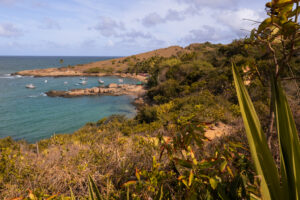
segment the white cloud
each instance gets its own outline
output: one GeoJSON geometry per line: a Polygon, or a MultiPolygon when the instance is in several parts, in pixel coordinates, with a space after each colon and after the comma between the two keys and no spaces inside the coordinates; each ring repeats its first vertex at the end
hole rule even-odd
{"type": "Polygon", "coordinates": [[[179,40],[179,43],[184,43],[182,44],[187,45],[191,43],[199,43],[208,41],[216,43],[226,39],[231,36],[229,34],[229,33],[219,28],[211,27],[213,26],[204,25],[204,26],[198,29],[194,29],[190,31],[188,35],[179,40]]]}
{"type": "Polygon", "coordinates": [[[245,8],[242,8],[234,11],[226,11],[220,12],[220,14],[217,18],[220,23],[221,24],[228,27],[229,28],[239,37],[243,37],[248,34],[249,34],[249,30],[250,31],[258,25],[248,20],[253,20],[258,21],[262,20],[262,13],[260,12],[245,8]]]}
{"type": "Polygon", "coordinates": [[[17,37],[22,35],[22,31],[19,29],[15,27],[16,26],[10,23],[5,23],[7,24],[0,24],[0,37],[17,37]]]}
{"type": "Polygon", "coordinates": [[[187,4],[198,8],[199,9],[204,7],[217,8],[222,8],[231,9],[237,5],[238,1],[239,0],[177,0],[178,2],[187,4]]]}
{"type": "Polygon", "coordinates": [[[107,47],[113,47],[114,46],[114,42],[112,40],[108,40],[106,44],[107,47]]]}
{"type": "Polygon", "coordinates": [[[189,43],[206,41],[226,43],[236,38],[242,37],[247,33],[239,29],[251,30],[253,25],[242,18],[246,18],[256,20],[260,19],[264,8],[264,3],[259,0],[254,0],[250,2],[246,0],[155,0],[147,1],[143,0],[113,1],[85,0],[50,1],[30,0],[0,0],[0,37],[2,37],[2,44],[9,44],[9,42],[17,42],[24,45],[23,47],[11,46],[11,53],[15,47],[17,54],[23,50],[23,54],[57,54],[64,51],[69,54],[79,54],[120,55],[129,54],[177,44],[185,45],[189,43]],[[51,29],[51,31],[46,31],[42,29],[51,29]],[[52,41],[52,43],[44,41],[52,41]],[[60,48],[57,44],[61,44],[60,48]]]}
{"type": "Polygon", "coordinates": [[[165,19],[163,18],[158,14],[154,12],[147,15],[147,16],[142,19],[142,21],[143,25],[147,27],[148,26],[152,26],[162,23],[166,22],[165,21],[165,19]]]}
{"type": "Polygon", "coordinates": [[[195,10],[190,7],[188,7],[188,8],[182,11],[175,10],[173,9],[169,9],[164,17],[155,12],[149,14],[145,16],[142,20],[142,24],[146,27],[150,27],[155,26],[159,24],[163,24],[171,21],[175,22],[178,21],[182,21],[186,19],[186,17],[196,15],[194,14],[198,14],[198,11],[195,10]]]}
{"type": "Polygon", "coordinates": [[[125,28],[124,23],[120,22],[117,21],[109,17],[103,17],[105,16],[100,17],[99,23],[92,29],[98,30],[103,36],[108,37],[112,36],[116,36],[120,33],[118,32],[121,31],[125,30],[125,28]]]}

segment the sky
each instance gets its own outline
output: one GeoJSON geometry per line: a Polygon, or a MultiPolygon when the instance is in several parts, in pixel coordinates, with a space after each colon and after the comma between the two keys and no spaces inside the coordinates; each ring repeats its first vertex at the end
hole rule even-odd
{"type": "Polygon", "coordinates": [[[258,25],[246,19],[261,21],[266,17],[264,7],[266,2],[262,0],[139,0],[0,0],[0,55],[13,55],[74,56],[125,56],[175,45],[185,47],[192,43],[200,43],[208,41],[214,43],[229,43],[235,39],[243,38],[258,25]]]}

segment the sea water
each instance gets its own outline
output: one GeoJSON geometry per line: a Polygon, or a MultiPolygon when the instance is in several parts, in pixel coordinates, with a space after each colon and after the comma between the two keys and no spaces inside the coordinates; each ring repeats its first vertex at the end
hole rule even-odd
{"type": "MultiPolygon", "coordinates": [[[[68,90],[78,88],[88,88],[98,86],[98,77],[86,77],[87,85],[77,85],[81,82],[80,77],[61,77],[57,78],[51,77],[43,77],[39,78],[18,76],[11,76],[12,73],[23,70],[65,66],[88,63],[108,59],[112,57],[12,57],[5,57],[0,57],[0,139],[9,136],[17,140],[24,139],[29,142],[34,142],[44,138],[48,138],[55,133],[71,133],[78,129],[88,122],[94,122],[102,118],[115,114],[125,115],[132,118],[135,114],[135,108],[131,103],[134,97],[128,96],[93,96],[70,98],[52,97],[48,97],[45,93],[50,90],[68,90]],[[35,90],[26,88],[26,84],[32,84],[36,86],[35,90]],[[59,63],[60,59],[64,59],[64,63],[59,63]]],[[[110,76],[112,77],[101,77],[105,85],[112,83],[118,83],[119,77],[110,76]]],[[[137,80],[124,78],[124,83],[135,84],[137,80]]]]}

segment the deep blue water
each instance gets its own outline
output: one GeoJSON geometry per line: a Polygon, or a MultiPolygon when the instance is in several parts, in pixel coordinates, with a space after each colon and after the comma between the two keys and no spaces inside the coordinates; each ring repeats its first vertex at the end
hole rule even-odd
{"type": "MultiPolygon", "coordinates": [[[[43,78],[23,77],[11,76],[10,73],[28,69],[56,67],[61,66],[59,59],[64,59],[63,66],[88,63],[101,60],[110,59],[110,57],[0,57],[0,138],[10,136],[17,140],[24,139],[29,142],[34,142],[41,139],[47,138],[56,133],[71,133],[83,126],[86,122],[96,121],[104,117],[114,114],[122,114],[131,117],[135,115],[135,108],[131,103],[134,97],[126,96],[118,96],[120,97],[108,96],[80,97],[74,98],[55,98],[47,97],[44,93],[50,90],[67,90],[71,89],[98,86],[97,77],[87,77],[87,85],[81,86],[75,85],[81,81],[79,77],[67,77],[55,78],[47,77],[43,78]],[[31,82],[37,87],[34,89],[28,89],[24,87],[31,82]]],[[[118,77],[102,77],[101,79],[107,84],[112,83],[118,83],[118,77]]],[[[124,83],[136,83],[136,80],[124,78],[124,83]]]]}

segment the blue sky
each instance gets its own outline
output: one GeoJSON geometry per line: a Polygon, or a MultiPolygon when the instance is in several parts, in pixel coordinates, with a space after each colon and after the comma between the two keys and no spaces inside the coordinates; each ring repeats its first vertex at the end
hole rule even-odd
{"type": "Polygon", "coordinates": [[[186,46],[191,43],[209,41],[215,43],[228,43],[235,39],[242,38],[249,34],[246,30],[250,30],[256,26],[251,22],[243,19],[261,20],[265,17],[264,6],[266,2],[261,0],[144,0],[0,0],[0,55],[72,55],[95,56],[121,56],[130,55],[173,45],[186,46]]]}

